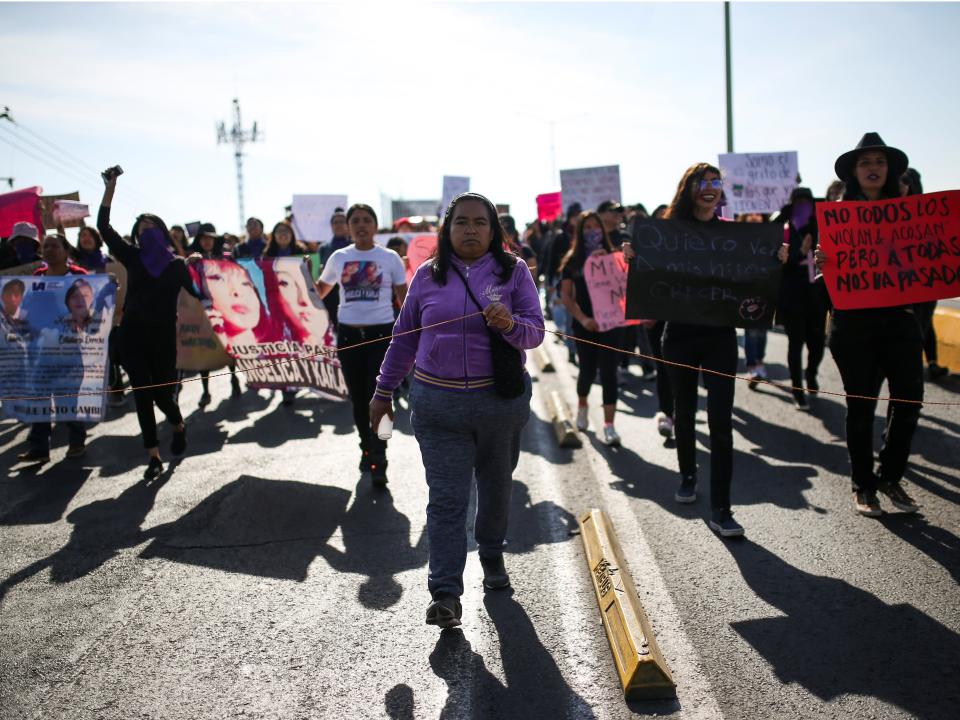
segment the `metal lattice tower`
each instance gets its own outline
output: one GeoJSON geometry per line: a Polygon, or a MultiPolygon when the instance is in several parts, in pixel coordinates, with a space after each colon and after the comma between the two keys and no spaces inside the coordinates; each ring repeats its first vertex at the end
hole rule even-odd
{"type": "Polygon", "coordinates": [[[248,132],[242,128],[239,100],[235,97],[233,101],[234,111],[234,125],[228,132],[223,121],[217,125],[217,144],[233,143],[236,164],[239,220],[239,228],[242,233],[245,226],[245,218],[242,159],[244,144],[260,141],[263,135],[259,130],[256,121],[248,132]]]}

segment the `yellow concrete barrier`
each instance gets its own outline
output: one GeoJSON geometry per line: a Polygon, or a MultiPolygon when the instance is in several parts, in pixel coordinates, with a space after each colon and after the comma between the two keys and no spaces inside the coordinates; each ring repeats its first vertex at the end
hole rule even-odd
{"type": "Polygon", "coordinates": [[[533,358],[538,368],[541,372],[555,372],[555,368],[550,355],[545,346],[542,344],[532,351],[533,358]]]}
{"type": "Polygon", "coordinates": [[[629,699],[659,699],[676,697],[676,685],[656,641],[632,579],[624,561],[623,554],[609,519],[603,511],[593,509],[579,519],[587,560],[601,615],[625,697],[629,699]]]}
{"type": "Polygon", "coordinates": [[[571,419],[568,407],[558,391],[553,390],[550,394],[548,400],[548,409],[553,427],[559,446],[563,448],[582,448],[582,442],[571,419]]]}
{"type": "Polygon", "coordinates": [[[953,308],[938,307],[935,312],[933,321],[938,343],[938,364],[949,368],[955,373],[960,373],[960,310],[953,308]]]}

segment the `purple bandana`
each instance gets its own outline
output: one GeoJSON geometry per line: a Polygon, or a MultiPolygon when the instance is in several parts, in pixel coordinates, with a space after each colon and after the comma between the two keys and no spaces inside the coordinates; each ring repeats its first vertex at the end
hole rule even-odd
{"type": "Polygon", "coordinates": [[[793,207],[791,213],[791,224],[798,230],[802,229],[808,224],[812,217],[814,212],[814,206],[807,202],[803,202],[793,207]]]}
{"type": "Polygon", "coordinates": [[[150,228],[140,233],[138,240],[140,247],[140,259],[146,270],[152,277],[157,278],[175,258],[175,256],[162,231],[156,228],[150,228]]]}

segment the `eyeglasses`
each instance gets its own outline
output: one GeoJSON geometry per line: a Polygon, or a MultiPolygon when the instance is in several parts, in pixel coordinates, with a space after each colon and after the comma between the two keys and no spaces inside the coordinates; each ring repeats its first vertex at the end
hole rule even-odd
{"type": "Polygon", "coordinates": [[[700,190],[703,190],[707,188],[717,189],[721,189],[723,185],[723,181],[719,178],[715,178],[710,180],[700,180],[698,185],[700,190]]]}

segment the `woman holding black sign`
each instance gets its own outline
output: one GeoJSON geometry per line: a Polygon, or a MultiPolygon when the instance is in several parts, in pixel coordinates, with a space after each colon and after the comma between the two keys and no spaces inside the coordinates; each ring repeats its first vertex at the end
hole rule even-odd
{"type": "Polygon", "coordinates": [[[429,491],[427,528],[430,550],[428,588],[432,596],[425,622],[442,628],[460,625],[463,572],[467,555],[466,521],[472,483],[476,481],[477,505],[474,529],[486,589],[503,589],[510,585],[503,558],[513,474],[519,458],[521,433],[530,415],[531,381],[523,369],[523,351],[537,347],[544,338],[544,324],[537,289],[529,269],[504,247],[504,235],[494,205],[482,195],[465,192],[447,206],[432,262],[423,264],[414,275],[378,378],[376,391],[369,405],[370,423],[376,429],[391,411],[393,393],[414,366],[414,381],[410,390],[411,422],[420,447],[429,491]]]}
{"type": "Polygon", "coordinates": [[[562,278],[560,286],[561,300],[573,319],[573,333],[576,339],[576,349],[579,362],[579,374],[577,383],[578,407],[576,423],[578,430],[585,431],[589,424],[587,399],[599,368],[602,390],[602,402],[604,418],[603,443],[616,447],[622,440],[613,426],[618,393],[617,370],[620,354],[614,349],[622,346],[622,328],[613,328],[601,333],[595,319],[584,273],[584,267],[589,257],[615,252],[614,247],[599,215],[593,211],[581,213],[571,246],[558,268],[562,278]]]}
{"type": "MultiPolygon", "coordinates": [[[[879,517],[882,513],[876,491],[884,493],[895,507],[904,512],[915,512],[920,508],[901,486],[919,416],[923,394],[923,356],[921,327],[912,304],[892,307],[833,311],[828,345],[840,371],[845,391],[850,396],[876,397],[884,375],[888,380],[891,397],[908,401],[891,404],[879,458],[879,469],[874,472],[873,431],[876,400],[848,396],[846,426],[848,451],[851,459],[853,500],[855,511],[867,517],[879,517]]],[[[855,149],[841,155],[835,162],[836,175],[845,182],[844,201],[876,201],[900,197],[899,179],[909,165],[907,155],[899,149],[886,145],[877,133],[866,133],[855,149]]],[[[816,260],[819,267],[830,260],[818,246],[816,260]]]]}

